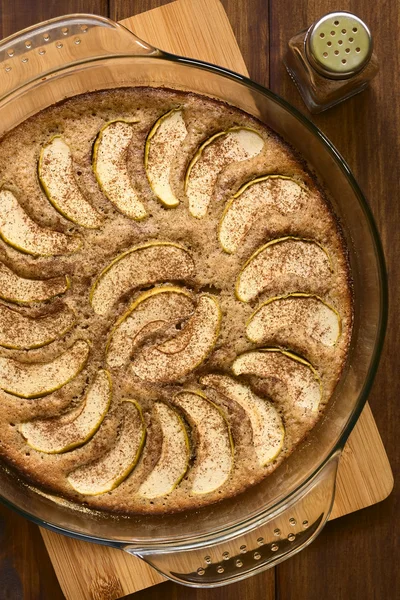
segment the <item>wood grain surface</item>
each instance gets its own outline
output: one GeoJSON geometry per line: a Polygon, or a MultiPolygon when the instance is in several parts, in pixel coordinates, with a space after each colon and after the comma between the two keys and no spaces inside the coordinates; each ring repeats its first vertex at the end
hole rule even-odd
{"type": "MultiPolygon", "coordinates": [[[[374,35],[377,53],[381,60],[380,74],[369,91],[315,118],[317,125],[326,133],[348,161],[369,200],[380,230],[386,255],[390,282],[390,313],[388,333],[380,368],[370,398],[370,402],[396,477],[400,472],[400,455],[397,445],[397,428],[400,422],[398,398],[400,389],[397,365],[399,342],[398,316],[399,308],[398,291],[400,282],[399,207],[398,197],[400,178],[397,162],[399,151],[400,106],[397,100],[400,89],[399,73],[400,49],[400,6],[395,0],[378,3],[368,0],[344,0],[340,7],[354,12],[367,21],[374,35]]],[[[328,524],[321,536],[305,551],[271,571],[224,589],[204,591],[192,590],[165,583],[134,595],[134,600],[302,600],[337,599],[394,600],[400,596],[400,585],[398,573],[399,530],[397,521],[400,507],[398,484],[392,495],[382,503],[328,524]]],[[[337,4],[329,0],[224,0],[224,5],[252,78],[278,92],[301,110],[306,111],[282,64],[282,58],[287,40],[295,33],[329,10],[337,9],[337,4]]],[[[1,506],[0,511],[0,600],[58,600],[62,595],[36,527],[1,506]]],[[[0,37],[44,19],[72,12],[94,12],[121,19],[165,3],[158,0],[105,1],[63,0],[0,0],[0,37]]]]}

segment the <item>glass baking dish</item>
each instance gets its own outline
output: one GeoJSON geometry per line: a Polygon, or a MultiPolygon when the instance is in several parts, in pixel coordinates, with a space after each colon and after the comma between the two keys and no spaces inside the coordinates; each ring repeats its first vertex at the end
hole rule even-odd
{"type": "Polygon", "coordinates": [[[4,40],[0,45],[0,136],[33,114],[64,98],[99,89],[141,85],[162,86],[197,92],[231,103],[257,117],[285,138],[309,163],[329,192],[333,206],[342,223],[349,250],[354,283],[354,328],[347,366],[324,416],[296,452],[265,480],[237,497],[194,511],[172,515],[116,517],[106,513],[85,511],[66,502],[55,502],[51,497],[25,485],[4,465],[0,467],[0,497],[4,503],[43,527],[84,540],[119,548],[142,558],[169,578],[190,586],[214,587],[242,579],[279,563],[308,545],[322,529],[329,515],[334,498],[337,464],[344,445],[366,401],[377,367],[384,337],[387,312],[387,296],[384,260],[378,234],[368,206],[349,168],[334,147],[311,122],[275,94],[244,77],[217,66],[163,52],[142,41],[122,26],[105,18],[78,14],[51,20],[25,30],[4,40]]]}

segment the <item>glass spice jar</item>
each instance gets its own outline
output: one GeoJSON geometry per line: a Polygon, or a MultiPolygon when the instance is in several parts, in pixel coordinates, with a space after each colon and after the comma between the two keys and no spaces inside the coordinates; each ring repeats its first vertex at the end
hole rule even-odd
{"type": "Polygon", "coordinates": [[[309,28],[300,32],[290,40],[284,62],[289,74],[295,83],[308,109],[313,113],[319,113],[362,91],[378,72],[378,63],[376,55],[373,51],[373,44],[370,31],[363,21],[349,12],[342,11],[329,13],[317,21],[309,28]]]}

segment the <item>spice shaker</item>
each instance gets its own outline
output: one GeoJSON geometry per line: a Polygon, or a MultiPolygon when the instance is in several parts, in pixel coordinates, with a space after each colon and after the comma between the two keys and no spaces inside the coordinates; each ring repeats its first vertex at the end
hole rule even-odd
{"type": "Polygon", "coordinates": [[[311,27],[298,33],[289,41],[287,53],[284,60],[286,68],[294,81],[308,109],[313,113],[321,112],[362,91],[376,74],[378,70],[378,63],[376,55],[373,51],[373,44],[371,34],[367,26],[361,19],[349,12],[342,11],[329,13],[311,25],[311,27]]]}

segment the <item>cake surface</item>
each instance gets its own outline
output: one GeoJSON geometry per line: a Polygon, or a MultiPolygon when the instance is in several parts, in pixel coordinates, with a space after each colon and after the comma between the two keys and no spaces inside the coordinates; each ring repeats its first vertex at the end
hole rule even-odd
{"type": "Polygon", "coordinates": [[[131,88],[80,95],[42,111],[7,134],[0,142],[0,438],[0,456],[28,482],[51,493],[93,508],[125,513],[168,512],[196,508],[239,493],[274,471],[315,425],[331,397],[346,362],[352,327],[351,277],[341,228],[319,183],[296,153],[270,129],[239,109],[199,95],[155,88],[131,88]]]}

